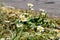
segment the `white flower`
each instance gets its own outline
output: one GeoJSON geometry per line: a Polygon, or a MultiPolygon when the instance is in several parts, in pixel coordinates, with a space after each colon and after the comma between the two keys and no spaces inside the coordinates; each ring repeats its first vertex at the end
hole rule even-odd
{"type": "Polygon", "coordinates": [[[27,19],[24,15],[20,15],[20,19],[22,22],[26,22],[27,20],[27,19]]]}
{"type": "Polygon", "coordinates": [[[44,28],[40,26],[37,26],[37,30],[40,30],[38,31],[43,32],[44,30],[44,28]]]}
{"type": "Polygon", "coordinates": [[[41,9],[38,10],[44,12],[46,11],[42,9],[41,9]]]}
{"type": "Polygon", "coordinates": [[[16,24],[17,27],[23,27],[23,24],[16,24]]]}
{"type": "Polygon", "coordinates": [[[29,8],[30,7],[31,7],[35,6],[31,3],[28,3],[29,8]]]}
{"type": "Polygon", "coordinates": [[[41,13],[41,14],[45,16],[45,13],[41,13]]]}
{"type": "Polygon", "coordinates": [[[5,38],[1,38],[0,40],[5,40],[5,38]]]}

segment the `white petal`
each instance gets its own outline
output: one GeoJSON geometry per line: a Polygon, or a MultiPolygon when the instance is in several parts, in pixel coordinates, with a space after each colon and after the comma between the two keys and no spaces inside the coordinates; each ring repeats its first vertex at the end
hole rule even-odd
{"type": "Polygon", "coordinates": [[[43,15],[45,15],[45,13],[40,13],[43,15]]]}
{"type": "Polygon", "coordinates": [[[21,20],[22,22],[26,22],[27,20],[26,18],[25,20],[21,20]]]}
{"type": "Polygon", "coordinates": [[[34,5],[32,3],[28,3],[28,7],[29,6],[33,7],[34,5]]]}
{"type": "Polygon", "coordinates": [[[44,32],[44,29],[41,31],[44,32]]]}
{"type": "Polygon", "coordinates": [[[37,30],[40,30],[38,31],[43,32],[44,30],[44,28],[40,26],[37,26],[37,30]],[[41,27],[41,31],[40,29],[41,27]]]}

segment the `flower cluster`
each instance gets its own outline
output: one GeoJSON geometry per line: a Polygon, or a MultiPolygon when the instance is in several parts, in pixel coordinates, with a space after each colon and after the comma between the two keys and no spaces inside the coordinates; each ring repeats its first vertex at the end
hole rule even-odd
{"type": "Polygon", "coordinates": [[[31,3],[26,4],[28,5],[30,13],[32,13],[30,12],[34,10],[33,6],[35,6],[31,3]]]}
{"type": "Polygon", "coordinates": [[[0,40],[6,40],[4,39],[9,40],[60,40],[60,34],[59,25],[56,24],[55,20],[51,19],[49,19],[46,12],[44,11],[46,10],[41,9],[40,8],[38,12],[35,12],[33,8],[34,5],[30,3],[28,4],[29,10],[17,9],[13,7],[9,6],[6,6],[0,7],[0,40]],[[34,12],[33,13],[33,11],[34,11],[34,12]],[[36,13],[38,14],[35,14],[36,13]]]}
{"type": "MultiPolygon", "coordinates": [[[[21,26],[21,24],[24,25],[28,26],[26,27],[28,28],[35,29],[36,28],[38,32],[39,29],[41,33],[42,30],[43,32],[45,27],[50,27],[48,28],[53,27],[55,27],[55,25],[53,21],[49,19],[48,18],[46,12],[45,14],[45,10],[41,9],[39,9],[39,15],[38,16],[36,15],[34,16],[30,14],[32,13],[27,12],[20,14],[18,19],[15,21],[18,22],[17,25],[21,26]],[[39,26],[40,24],[41,26],[42,27],[39,26]],[[20,22],[20,25],[19,24],[20,22]]],[[[33,6],[33,4],[29,3],[28,6],[30,8],[34,7],[33,6]]],[[[33,10],[29,11],[32,12],[32,11],[33,10]]]]}

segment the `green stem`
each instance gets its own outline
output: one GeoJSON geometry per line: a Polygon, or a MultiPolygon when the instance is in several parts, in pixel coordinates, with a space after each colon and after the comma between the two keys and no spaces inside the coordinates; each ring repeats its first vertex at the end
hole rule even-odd
{"type": "Polygon", "coordinates": [[[17,32],[13,39],[11,40],[15,40],[19,38],[21,34],[23,29],[19,30],[21,29],[17,30],[17,32]],[[18,36],[18,34],[19,34],[19,35],[18,36]]]}

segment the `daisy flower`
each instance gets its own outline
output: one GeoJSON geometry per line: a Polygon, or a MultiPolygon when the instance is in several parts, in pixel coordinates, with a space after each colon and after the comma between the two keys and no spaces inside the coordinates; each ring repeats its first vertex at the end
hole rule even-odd
{"type": "Polygon", "coordinates": [[[29,8],[30,7],[31,7],[35,6],[31,3],[28,3],[29,8]]]}
{"type": "Polygon", "coordinates": [[[40,30],[38,31],[43,32],[44,30],[44,28],[40,26],[37,26],[37,30],[40,30]]]}
{"type": "Polygon", "coordinates": [[[22,22],[26,22],[27,20],[27,19],[24,15],[20,15],[20,19],[22,22]]]}
{"type": "Polygon", "coordinates": [[[45,15],[45,13],[40,13],[43,15],[45,15]]]}

